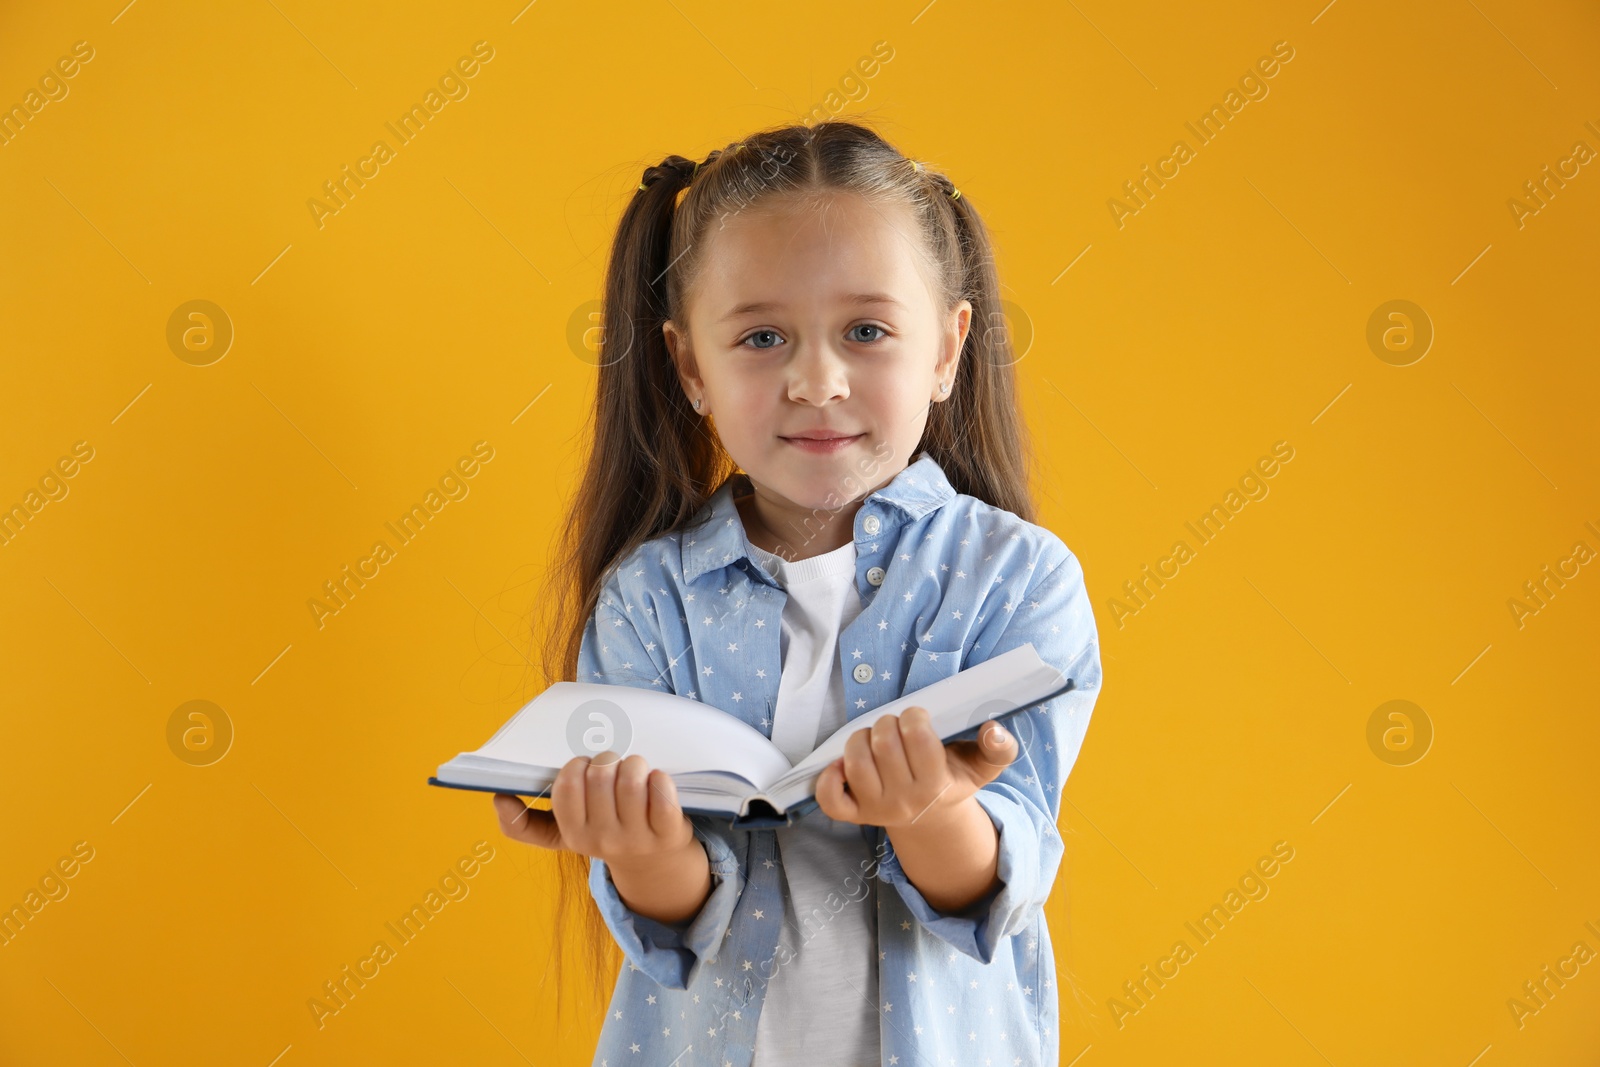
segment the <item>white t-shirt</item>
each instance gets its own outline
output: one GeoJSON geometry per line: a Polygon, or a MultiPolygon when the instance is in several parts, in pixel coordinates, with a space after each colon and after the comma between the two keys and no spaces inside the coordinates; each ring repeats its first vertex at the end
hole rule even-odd
{"type": "MultiPolygon", "coordinates": [[[[872,877],[874,854],[867,827],[833,820],[819,809],[776,831],[785,887],[779,953],[757,1025],[753,1067],[875,1067],[880,1061],[877,959],[877,879],[872,877]]],[[[838,636],[863,610],[856,588],[856,551],[852,541],[836,550],[791,563],[752,545],[756,560],[789,593],[780,624],[781,675],[771,737],[793,764],[847,721],[837,644],[838,636]]]]}

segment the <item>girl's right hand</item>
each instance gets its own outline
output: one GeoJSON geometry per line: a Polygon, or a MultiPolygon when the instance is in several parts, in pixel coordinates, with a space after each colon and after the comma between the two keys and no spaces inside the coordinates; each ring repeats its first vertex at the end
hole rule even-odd
{"type": "Polygon", "coordinates": [[[640,860],[681,851],[694,839],[693,825],[679,805],[674,781],[664,772],[652,769],[637,753],[619,761],[616,753],[607,751],[592,758],[576,756],[559,771],[551,789],[551,811],[529,808],[517,795],[494,794],[494,803],[502,831],[507,836],[545,849],[565,849],[609,862],[640,860]]]}

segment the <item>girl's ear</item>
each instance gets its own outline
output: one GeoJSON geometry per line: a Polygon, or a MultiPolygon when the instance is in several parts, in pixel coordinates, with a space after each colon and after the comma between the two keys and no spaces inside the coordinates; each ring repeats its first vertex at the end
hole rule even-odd
{"type": "Polygon", "coordinates": [[[950,313],[941,332],[941,346],[936,368],[932,399],[936,401],[948,400],[954,393],[954,384],[965,342],[970,330],[973,309],[970,301],[962,299],[950,313]],[[946,390],[939,388],[948,382],[950,389],[946,390]]]}
{"type": "MultiPolygon", "coordinates": [[[[691,401],[698,399],[704,400],[706,393],[686,332],[670,319],[663,322],[664,338],[684,391],[691,401]]],[[[702,415],[710,414],[709,408],[703,403],[696,411],[702,415]]]]}

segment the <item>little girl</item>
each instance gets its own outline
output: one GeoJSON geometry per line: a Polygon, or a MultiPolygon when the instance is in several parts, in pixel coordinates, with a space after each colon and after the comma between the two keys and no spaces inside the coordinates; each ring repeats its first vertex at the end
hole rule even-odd
{"type": "Polygon", "coordinates": [[[599,1067],[656,1064],[738,1066],[1058,1063],[1056,968],[1043,910],[1064,851],[1056,826],[1062,789],[1081,747],[1101,680],[1097,633],[1078,560],[1055,534],[1034,523],[1013,364],[988,233],[970,201],[950,182],[852,121],[767,130],[697,163],[674,155],[646,171],[621,220],[606,272],[593,447],[566,532],[560,573],[571,582],[567,622],[552,629],[554,677],[667,691],[707,703],[764,732],[793,762],[862,713],[1026,643],[1076,682],[1071,691],[999,723],[985,721],[972,738],[942,743],[919,707],[859,730],[818,782],[815,802],[781,830],[734,830],[728,820],[683,813],[671,778],[624,751],[574,756],[552,786],[549,811],[495,796],[505,833],[556,852],[565,885],[587,878],[589,935],[614,941],[624,955],[593,1062],[599,1067]]]}

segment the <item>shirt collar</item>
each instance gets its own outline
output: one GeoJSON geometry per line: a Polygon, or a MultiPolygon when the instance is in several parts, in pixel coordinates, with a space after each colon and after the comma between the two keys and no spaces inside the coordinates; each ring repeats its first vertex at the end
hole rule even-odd
{"type": "MultiPolygon", "coordinates": [[[[682,542],[682,574],[686,585],[708,572],[731,566],[741,559],[750,559],[753,570],[766,574],[752,556],[750,546],[734,497],[746,495],[753,490],[747,474],[735,473],[716,491],[685,530],[682,542]]],[[[957,495],[939,463],[925,451],[884,486],[865,497],[854,518],[854,541],[871,541],[888,536],[896,527],[919,519],[947,503],[957,495]]]]}

